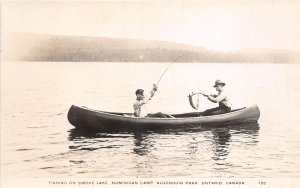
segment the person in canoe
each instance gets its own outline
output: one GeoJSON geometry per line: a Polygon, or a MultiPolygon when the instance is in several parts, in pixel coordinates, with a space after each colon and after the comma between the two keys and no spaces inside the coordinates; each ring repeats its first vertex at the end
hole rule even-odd
{"type": "Polygon", "coordinates": [[[229,100],[228,96],[224,90],[225,82],[223,82],[220,80],[216,80],[215,83],[214,87],[218,93],[217,95],[213,95],[203,94],[208,100],[214,103],[219,103],[219,106],[215,108],[209,109],[205,111],[204,111],[202,115],[205,116],[221,114],[223,113],[230,112],[231,108],[231,104],[229,100]]]}
{"type": "Polygon", "coordinates": [[[134,104],[133,103],[134,115],[136,117],[146,117],[147,115],[145,108],[145,106],[147,103],[147,102],[151,100],[157,90],[157,88],[156,84],[153,84],[153,89],[151,90],[149,98],[146,100],[145,101],[144,90],[142,89],[137,89],[135,93],[136,95],[136,100],[134,104]]]}
{"type": "Polygon", "coordinates": [[[157,85],[155,84],[153,84],[153,89],[151,90],[149,98],[146,100],[145,101],[144,90],[142,89],[137,89],[135,93],[136,95],[136,100],[134,104],[133,105],[134,113],[132,114],[136,117],[143,118],[173,118],[171,115],[165,114],[161,112],[159,112],[151,114],[147,114],[145,107],[148,102],[152,99],[154,95],[157,90],[157,85]]]}

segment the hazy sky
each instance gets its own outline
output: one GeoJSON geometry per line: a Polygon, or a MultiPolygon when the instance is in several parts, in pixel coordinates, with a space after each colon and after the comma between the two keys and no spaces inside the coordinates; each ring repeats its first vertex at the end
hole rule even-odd
{"type": "Polygon", "coordinates": [[[253,1],[225,0],[214,1],[139,1],[87,2],[63,2],[59,1],[45,2],[27,2],[3,3],[1,12],[2,16],[1,28],[2,32],[20,32],[41,33],[65,35],[76,35],[142,39],[159,40],[191,44],[217,50],[227,50],[243,48],[268,48],[291,49],[300,50],[300,1],[295,1],[289,0],[283,1],[269,0],[253,1]]]}

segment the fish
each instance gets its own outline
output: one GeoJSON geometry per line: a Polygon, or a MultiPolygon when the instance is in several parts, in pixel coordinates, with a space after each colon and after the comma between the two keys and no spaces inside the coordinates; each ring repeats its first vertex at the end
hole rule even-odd
{"type": "Polygon", "coordinates": [[[196,110],[198,110],[199,106],[199,94],[195,94],[191,93],[193,94],[189,94],[189,97],[188,95],[190,105],[196,110]]]}

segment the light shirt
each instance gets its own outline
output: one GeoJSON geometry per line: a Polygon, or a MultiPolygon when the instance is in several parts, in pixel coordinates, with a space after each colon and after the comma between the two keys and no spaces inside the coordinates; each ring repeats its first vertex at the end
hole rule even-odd
{"type": "Polygon", "coordinates": [[[230,102],[227,94],[225,93],[227,92],[222,91],[217,95],[213,95],[208,98],[213,102],[218,102],[219,104],[219,106],[224,106],[224,105],[228,107],[231,107],[231,103],[230,102]]]}
{"type": "Polygon", "coordinates": [[[150,96],[145,96],[143,100],[136,100],[134,104],[133,105],[134,111],[134,115],[135,117],[139,117],[143,118],[147,116],[148,114],[146,108],[146,104],[151,100],[155,93],[156,92],[152,89],[150,93],[150,96]]]}
{"type": "Polygon", "coordinates": [[[146,108],[145,109],[146,104],[143,104],[146,102],[143,100],[136,100],[136,101],[133,105],[134,110],[134,114],[136,117],[140,117],[142,118],[146,116],[147,115],[146,108]]]}

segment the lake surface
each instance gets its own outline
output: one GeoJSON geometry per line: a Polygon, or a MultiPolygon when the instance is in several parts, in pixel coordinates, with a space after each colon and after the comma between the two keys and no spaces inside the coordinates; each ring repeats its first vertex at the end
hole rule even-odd
{"type": "MultiPolygon", "coordinates": [[[[131,112],[136,89],[143,88],[149,91],[168,65],[167,63],[129,63],[65,62],[2,62],[1,67],[1,159],[2,177],[26,178],[59,177],[122,178],[151,177],[241,177],[245,178],[258,177],[300,177],[300,116],[300,96],[299,80],[300,64],[199,64],[193,63],[173,64],[159,84],[156,95],[147,107],[148,113],[160,111],[166,113],[193,112],[186,97],[191,92],[203,91],[209,93],[215,93],[213,86],[215,79],[221,79],[228,83],[225,87],[235,108],[251,104],[258,104],[262,114],[258,123],[222,128],[203,128],[134,132],[84,132],[76,130],[67,120],[67,112],[72,104],[102,110],[124,112],[131,112]]],[[[200,110],[216,106],[203,98],[200,98],[200,110]]]]}

